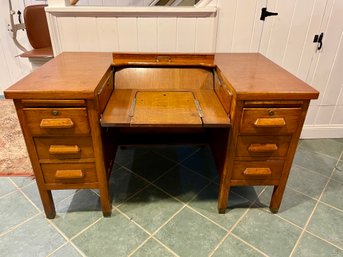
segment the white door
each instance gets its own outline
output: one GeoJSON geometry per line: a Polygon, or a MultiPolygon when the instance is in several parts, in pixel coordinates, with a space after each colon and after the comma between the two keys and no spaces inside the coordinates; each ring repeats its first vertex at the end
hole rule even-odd
{"type": "Polygon", "coordinates": [[[303,137],[343,137],[343,74],[342,70],[343,64],[343,44],[342,40],[343,30],[343,0],[290,0],[286,1],[276,0],[269,0],[267,5],[268,11],[277,12],[278,16],[267,17],[264,23],[259,51],[270,59],[283,67],[290,72],[311,85],[321,92],[319,100],[312,101],[306,121],[303,137]],[[318,44],[313,42],[314,36],[318,35],[323,32],[323,45],[321,50],[317,50],[318,44]]]}

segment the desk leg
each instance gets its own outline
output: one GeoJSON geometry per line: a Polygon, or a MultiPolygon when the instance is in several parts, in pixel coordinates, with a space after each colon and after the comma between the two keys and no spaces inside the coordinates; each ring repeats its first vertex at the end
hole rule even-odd
{"type": "Polygon", "coordinates": [[[46,217],[49,219],[54,219],[56,215],[55,207],[54,204],[52,196],[51,190],[45,190],[39,189],[39,192],[44,209],[46,217]]]}
{"type": "Polygon", "coordinates": [[[98,191],[100,191],[100,195],[101,205],[104,218],[105,217],[109,217],[111,216],[112,206],[109,194],[108,186],[104,186],[98,191]]]}
{"type": "Polygon", "coordinates": [[[285,188],[286,185],[281,185],[283,184],[274,186],[273,192],[269,208],[272,213],[277,213],[281,204],[282,199],[285,188]]]}
{"type": "Polygon", "coordinates": [[[219,190],[218,203],[218,212],[221,214],[225,214],[225,212],[227,208],[228,204],[228,200],[230,188],[226,185],[222,183],[221,182],[219,190]]]}

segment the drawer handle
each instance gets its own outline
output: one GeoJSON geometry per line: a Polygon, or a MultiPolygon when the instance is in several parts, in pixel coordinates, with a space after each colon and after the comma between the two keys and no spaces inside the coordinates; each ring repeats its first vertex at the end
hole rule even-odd
{"type": "Polygon", "coordinates": [[[270,176],[272,172],[270,169],[271,168],[246,168],[243,173],[246,176],[270,176]]]}
{"type": "Polygon", "coordinates": [[[84,176],[84,172],[83,174],[82,170],[56,170],[55,177],[57,179],[82,179],[84,176]]]}
{"type": "Polygon", "coordinates": [[[79,146],[77,145],[50,145],[49,149],[49,153],[52,154],[57,155],[72,154],[76,154],[80,153],[81,150],[79,146]]]}
{"type": "Polygon", "coordinates": [[[284,118],[259,118],[255,121],[254,126],[259,128],[262,127],[272,127],[270,128],[277,127],[282,127],[286,125],[284,118]]]}
{"type": "Polygon", "coordinates": [[[278,150],[278,146],[275,144],[250,144],[249,148],[248,146],[248,151],[251,152],[258,153],[269,152],[273,152],[278,150]]]}
{"type": "Polygon", "coordinates": [[[56,119],[42,119],[40,124],[40,128],[45,129],[49,129],[62,128],[60,129],[72,128],[74,125],[73,121],[69,118],[60,118],[56,119]]]}

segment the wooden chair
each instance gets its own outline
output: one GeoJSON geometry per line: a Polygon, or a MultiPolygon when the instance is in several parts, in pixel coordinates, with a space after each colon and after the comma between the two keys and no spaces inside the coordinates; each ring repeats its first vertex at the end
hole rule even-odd
{"type": "Polygon", "coordinates": [[[28,39],[33,49],[24,53],[19,56],[21,57],[28,58],[32,65],[33,69],[43,64],[53,58],[53,54],[51,42],[48,27],[46,15],[44,8],[48,5],[32,5],[26,7],[24,11],[24,17],[26,30],[28,39]]]}

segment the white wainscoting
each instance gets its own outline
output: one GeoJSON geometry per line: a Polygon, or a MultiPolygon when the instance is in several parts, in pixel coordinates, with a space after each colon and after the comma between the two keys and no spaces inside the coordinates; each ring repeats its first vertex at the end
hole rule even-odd
{"type": "Polygon", "coordinates": [[[152,8],[146,7],[92,7],[78,6],[76,7],[68,7],[58,8],[50,7],[46,8],[47,16],[53,44],[54,53],[58,54],[64,51],[90,51],[123,52],[127,51],[132,52],[167,52],[192,53],[196,52],[203,53],[214,53],[216,45],[217,21],[216,7],[202,7],[196,8],[178,7],[162,8],[156,7],[152,8]]]}

